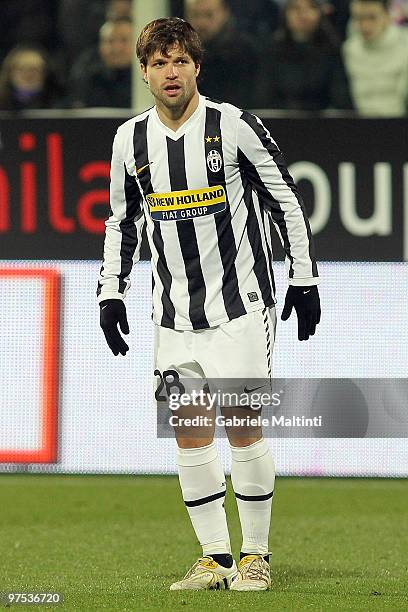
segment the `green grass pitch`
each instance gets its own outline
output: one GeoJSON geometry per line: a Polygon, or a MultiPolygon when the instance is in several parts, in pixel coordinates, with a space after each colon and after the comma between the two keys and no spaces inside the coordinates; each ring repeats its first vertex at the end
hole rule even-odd
{"type": "MultiPolygon", "coordinates": [[[[131,611],[148,610],[203,611],[330,610],[408,610],[408,484],[407,480],[278,478],[274,498],[271,538],[273,587],[271,591],[259,593],[219,592],[169,592],[169,584],[182,576],[199,555],[200,551],[181,500],[177,479],[173,477],[143,476],[18,475],[4,474],[0,476],[0,591],[60,591],[66,599],[62,606],[29,606],[31,610],[106,610],[131,611]]],[[[240,532],[235,501],[229,483],[226,503],[234,551],[239,552],[240,532]]]]}

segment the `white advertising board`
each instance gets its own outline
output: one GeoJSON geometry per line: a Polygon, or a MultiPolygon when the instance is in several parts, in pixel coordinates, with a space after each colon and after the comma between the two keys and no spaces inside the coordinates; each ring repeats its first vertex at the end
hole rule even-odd
{"type": "MultiPolygon", "coordinates": [[[[126,301],[131,332],[129,338],[130,350],[126,357],[112,355],[99,328],[99,312],[95,292],[100,263],[94,261],[8,262],[2,264],[2,269],[52,269],[59,272],[61,283],[60,299],[58,399],[56,458],[52,462],[24,461],[0,462],[0,471],[87,473],[175,473],[175,440],[157,438],[155,406],[152,399],[153,378],[153,324],[151,320],[151,266],[144,261],[134,266],[132,287],[126,301]]],[[[306,342],[298,342],[295,316],[285,323],[279,321],[274,352],[273,376],[282,378],[408,378],[408,263],[320,263],[321,282],[322,320],[315,337],[306,342]]],[[[44,424],[41,414],[41,396],[44,379],[44,299],[40,280],[15,278],[0,274],[1,308],[0,358],[0,453],[34,450],[40,447],[44,424]]],[[[279,438],[270,439],[279,475],[408,476],[408,438],[279,438]]],[[[279,315],[283,304],[286,287],[283,264],[275,263],[279,315]]],[[[229,453],[225,438],[217,441],[227,470],[229,470],[229,453]]]]}

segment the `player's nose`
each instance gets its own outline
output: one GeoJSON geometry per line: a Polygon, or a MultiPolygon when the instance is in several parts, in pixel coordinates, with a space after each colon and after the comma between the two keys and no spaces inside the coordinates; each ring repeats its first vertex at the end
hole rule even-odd
{"type": "Polygon", "coordinates": [[[169,66],[167,76],[169,78],[177,78],[178,76],[178,72],[177,67],[171,64],[169,64],[169,66]]]}

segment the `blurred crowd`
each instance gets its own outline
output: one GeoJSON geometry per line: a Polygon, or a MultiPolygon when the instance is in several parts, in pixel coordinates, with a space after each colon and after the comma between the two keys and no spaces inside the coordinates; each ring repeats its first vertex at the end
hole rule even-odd
{"type": "MultiPolygon", "coordinates": [[[[248,109],[268,108],[294,110],[321,111],[329,109],[352,110],[363,116],[397,117],[406,115],[408,103],[408,0],[170,0],[171,13],[189,20],[201,36],[205,52],[199,85],[200,93],[248,109]]],[[[131,69],[134,54],[132,0],[0,0],[0,110],[17,111],[28,109],[103,107],[131,108],[131,69]]]]}

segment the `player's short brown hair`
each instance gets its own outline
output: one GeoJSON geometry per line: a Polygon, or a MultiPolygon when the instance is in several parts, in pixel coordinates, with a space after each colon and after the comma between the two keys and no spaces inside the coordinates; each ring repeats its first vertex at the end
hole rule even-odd
{"type": "Polygon", "coordinates": [[[149,23],[145,26],[140,34],[136,44],[136,53],[139,60],[146,67],[149,57],[159,50],[165,56],[168,52],[169,48],[177,44],[191,57],[195,64],[201,64],[203,55],[203,50],[200,38],[194,28],[186,21],[180,18],[174,17],[157,19],[149,23]]]}

